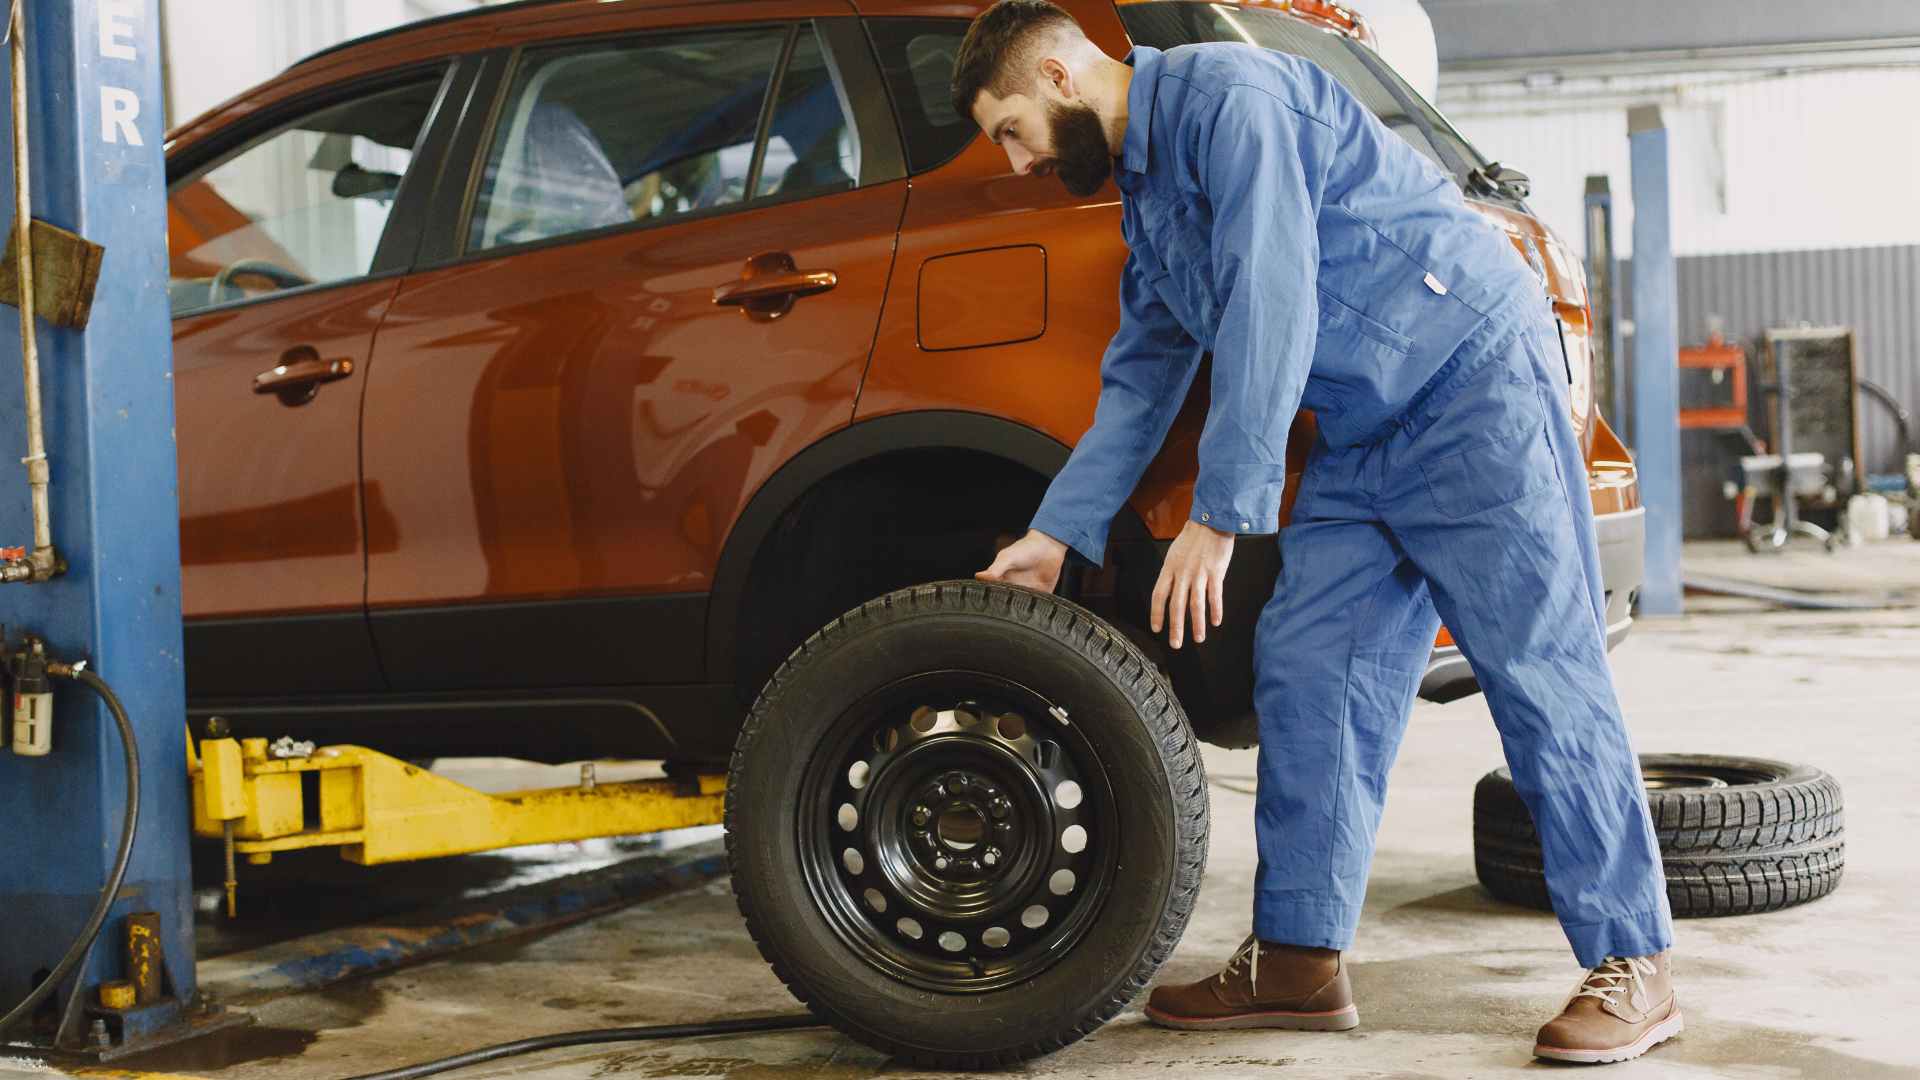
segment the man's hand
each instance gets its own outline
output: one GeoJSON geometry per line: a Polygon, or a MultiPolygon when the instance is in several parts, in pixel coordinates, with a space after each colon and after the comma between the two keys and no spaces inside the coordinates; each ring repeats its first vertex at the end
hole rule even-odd
{"type": "Polygon", "coordinates": [[[1219,626],[1224,616],[1223,583],[1234,548],[1235,536],[1189,520],[1168,551],[1150,600],[1151,631],[1157,635],[1167,623],[1169,643],[1174,650],[1180,648],[1190,615],[1193,641],[1204,642],[1207,625],[1219,626]]]}
{"type": "Polygon", "coordinates": [[[989,568],[976,574],[977,579],[1017,585],[1052,593],[1059,579],[1068,547],[1059,540],[1036,530],[1030,530],[1024,537],[1001,550],[989,568]]]}

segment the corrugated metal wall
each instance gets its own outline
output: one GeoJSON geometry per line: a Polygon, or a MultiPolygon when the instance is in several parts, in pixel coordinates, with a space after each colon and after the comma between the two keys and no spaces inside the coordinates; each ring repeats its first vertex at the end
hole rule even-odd
{"type": "MultiPolygon", "coordinates": [[[[1677,260],[1678,321],[1682,344],[1703,343],[1717,325],[1728,340],[1744,342],[1758,350],[1765,329],[1802,323],[1849,326],[1854,328],[1861,376],[1887,388],[1912,412],[1920,415],[1920,244],[1876,247],[1682,257],[1677,260]]],[[[1864,394],[1859,403],[1865,471],[1896,471],[1900,453],[1896,425],[1888,409],[1864,394]]],[[[1631,310],[1631,263],[1622,265],[1620,306],[1628,318],[1631,310]]]]}

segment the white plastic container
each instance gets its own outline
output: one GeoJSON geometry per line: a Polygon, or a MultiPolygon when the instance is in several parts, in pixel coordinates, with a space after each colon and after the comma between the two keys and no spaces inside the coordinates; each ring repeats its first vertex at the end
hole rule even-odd
{"type": "Polygon", "coordinates": [[[1874,493],[1852,495],[1847,504],[1847,518],[1849,539],[1871,541],[1888,539],[1890,532],[1889,508],[1887,499],[1882,495],[1874,493]]]}

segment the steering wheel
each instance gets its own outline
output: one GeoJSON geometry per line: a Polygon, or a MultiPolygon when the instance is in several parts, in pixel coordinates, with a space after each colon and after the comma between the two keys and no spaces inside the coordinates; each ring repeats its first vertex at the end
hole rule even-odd
{"type": "Polygon", "coordinates": [[[239,276],[252,275],[266,279],[278,289],[294,288],[314,283],[311,279],[270,261],[257,258],[242,258],[223,266],[212,279],[210,295],[217,298],[223,298],[230,287],[232,279],[239,276]]]}

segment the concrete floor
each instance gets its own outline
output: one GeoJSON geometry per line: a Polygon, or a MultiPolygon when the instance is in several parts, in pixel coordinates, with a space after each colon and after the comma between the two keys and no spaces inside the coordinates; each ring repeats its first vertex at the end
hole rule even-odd
{"type": "MultiPolygon", "coordinates": [[[[1685,1034],[1635,1063],[1610,1067],[1607,1077],[1864,1078],[1920,1077],[1920,1045],[1909,1029],[1920,1002],[1915,890],[1920,883],[1920,805],[1913,776],[1920,763],[1920,611],[1769,613],[1723,601],[1685,619],[1643,622],[1614,656],[1618,680],[1639,749],[1767,755],[1821,765],[1842,780],[1849,810],[1849,867],[1839,890],[1817,903],[1765,916],[1680,922],[1675,967],[1689,1026],[1685,1034]]],[[[1496,1077],[1557,1068],[1530,1059],[1531,1036],[1579,976],[1552,917],[1492,902],[1475,883],[1471,862],[1470,789],[1501,757],[1483,702],[1418,708],[1393,780],[1360,938],[1350,956],[1363,1025],[1353,1033],[1169,1033],[1146,1025],[1135,1007],[1083,1042],[1017,1071],[1036,1077],[1200,1076],[1205,1077],[1496,1077]]],[[[545,1031],[790,1011],[794,1004],[753,950],[723,880],[539,938],[252,1008],[259,1027],[228,1042],[209,1041],[121,1068],[224,1080],[342,1077],[545,1031]]],[[[830,1077],[919,1076],[828,1030],[760,1037],[563,1051],[473,1068],[458,1077],[830,1077]]],[[[1187,980],[1215,970],[1248,931],[1252,798],[1234,790],[1253,772],[1252,752],[1210,752],[1214,830],[1206,885],[1195,920],[1161,978],[1187,980]]],[[[1874,553],[1897,575],[1920,584],[1920,544],[1899,541],[1874,553]]],[[[38,1075],[0,1061],[0,1077],[38,1075]]]]}

